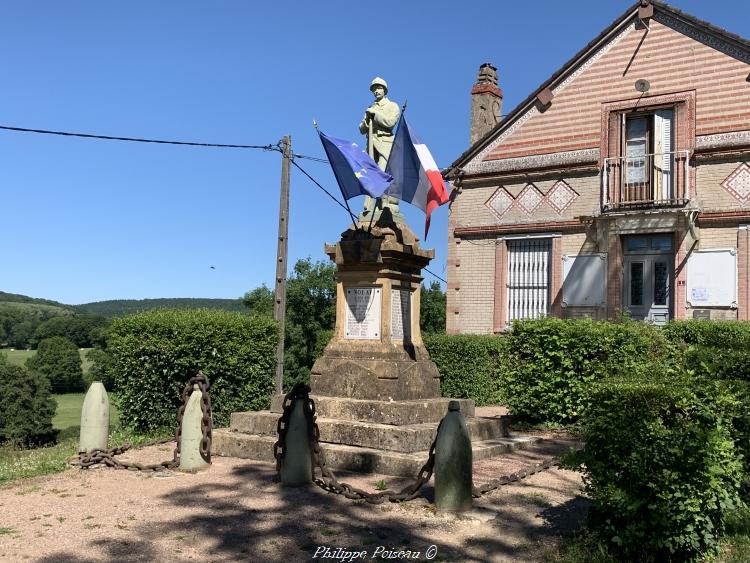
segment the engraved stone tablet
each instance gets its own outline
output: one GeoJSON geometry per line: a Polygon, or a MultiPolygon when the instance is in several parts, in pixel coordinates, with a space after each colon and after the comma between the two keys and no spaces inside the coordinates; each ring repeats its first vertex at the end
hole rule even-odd
{"type": "Polygon", "coordinates": [[[391,334],[393,339],[411,340],[411,291],[402,289],[392,289],[391,298],[391,334]]]}
{"type": "Polygon", "coordinates": [[[375,287],[352,287],[346,289],[346,322],[345,339],[380,339],[381,306],[381,288],[375,287]]]}

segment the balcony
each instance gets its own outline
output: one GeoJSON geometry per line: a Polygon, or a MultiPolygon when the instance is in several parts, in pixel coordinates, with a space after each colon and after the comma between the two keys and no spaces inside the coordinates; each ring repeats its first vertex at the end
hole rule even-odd
{"type": "Polygon", "coordinates": [[[689,200],[688,192],[689,180],[689,150],[682,150],[666,153],[657,153],[625,157],[613,157],[605,159],[602,175],[602,207],[604,211],[612,210],[652,208],[657,207],[677,207],[685,205],[689,200]]]}

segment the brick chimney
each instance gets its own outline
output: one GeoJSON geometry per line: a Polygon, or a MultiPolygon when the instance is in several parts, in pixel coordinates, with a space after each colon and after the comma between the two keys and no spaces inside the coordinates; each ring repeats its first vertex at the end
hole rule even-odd
{"type": "Polygon", "coordinates": [[[502,110],[503,92],[498,86],[497,69],[491,63],[485,63],[480,66],[476,83],[472,88],[470,132],[470,144],[472,145],[484,136],[499,122],[502,110]]]}

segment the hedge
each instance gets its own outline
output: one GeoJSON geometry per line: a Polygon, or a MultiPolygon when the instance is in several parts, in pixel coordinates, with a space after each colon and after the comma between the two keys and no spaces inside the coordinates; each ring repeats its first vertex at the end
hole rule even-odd
{"type": "Polygon", "coordinates": [[[504,380],[504,391],[508,405],[513,412],[529,419],[559,423],[575,422],[583,415],[591,402],[590,391],[594,382],[610,377],[645,374],[658,370],[672,360],[673,348],[658,328],[647,324],[629,321],[616,323],[592,321],[588,319],[572,320],[545,318],[537,320],[515,322],[507,338],[512,357],[512,368],[507,371],[504,380]]]}
{"type": "Polygon", "coordinates": [[[507,338],[489,335],[456,335],[424,334],[423,339],[432,360],[436,363],[441,377],[441,393],[444,397],[473,399],[478,405],[504,403],[503,380],[511,361],[507,338]]]}
{"type": "Polygon", "coordinates": [[[54,440],[56,433],[51,425],[56,408],[56,402],[52,396],[48,379],[43,375],[27,371],[22,367],[9,365],[4,355],[0,353],[0,394],[3,398],[2,408],[0,408],[0,442],[8,441],[16,443],[34,444],[43,443],[54,440]]]}
{"type": "Polygon", "coordinates": [[[216,310],[155,310],[115,320],[108,335],[107,350],[110,355],[109,369],[117,387],[117,402],[123,424],[142,432],[174,428],[182,390],[190,377],[201,371],[209,378],[215,426],[227,426],[231,412],[267,408],[274,388],[275,353],[278,340],[278,327],[271,319],[216,310]]]}
{"type": "Polygon", "coordinates": [[[722,529],[724,516],[739,504],[738,491],[742,469],[732,438],[727,414],[736,407],[736,399],[716,382],[704,380],[696,383],[683,376],[655,382],[652,374],[652,381],[610,380],[595,386],[583,430],[585,449],[581,459],[584,465],[586,489],[593,502],[589,524],[624,560],[643,561],[694,561],[715,551],[722,529]]]}

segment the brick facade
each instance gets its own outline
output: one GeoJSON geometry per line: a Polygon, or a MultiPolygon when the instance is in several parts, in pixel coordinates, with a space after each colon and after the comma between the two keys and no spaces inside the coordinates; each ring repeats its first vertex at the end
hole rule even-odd
{"type": "Polygon", "coordinates": [[[750,49],[749,45],[661,4],[653,4],[654,16],[648,21],[648,31],[636,21],[637,7],[631,8],[571,61],[453,164],[461,171],[461,191],[454,199],[449,220],[448,251],[448,331],[485,333],[505,330],[508,316],[508,251],[504,237],[548,234],[551,238],[549,314],[565,317],[615,318],[622,313],[624,281],[624,236],[669,234],[673,235],[674,265],[670,298],[672,318],[691,318],[694,311],[687,306],[688,263],[692,252],[724,248],[737,249],[738,307],[714,307],[710,318],[750,319],[750,241],[746,224],[750,224],[750,91],[747,81],[750,49]],[[674,164],[672,185],[674,202],[667,206],[607,208],[609,184],[605,180],[604,158],[623,156],[624,112],[664,109],[674,110],[670,151],[686,151],[681,164],[674,164]],[[595,253],[606,258],[606,306],[562,306],[563,258],[595,253]],[[646,79],[650,84],[646,92],[635,91],[635,79],[646,79]],[[542,107],[537,94],[546,98],[542,107]]]}

